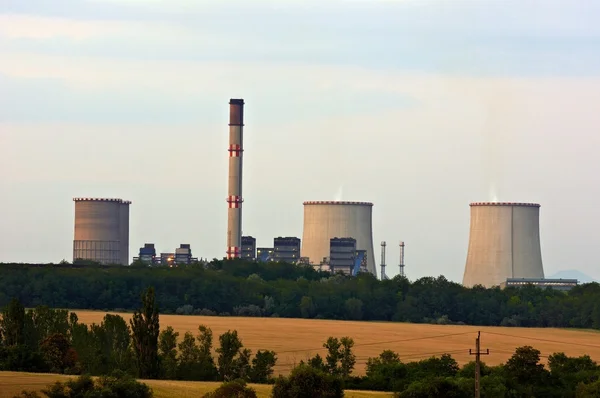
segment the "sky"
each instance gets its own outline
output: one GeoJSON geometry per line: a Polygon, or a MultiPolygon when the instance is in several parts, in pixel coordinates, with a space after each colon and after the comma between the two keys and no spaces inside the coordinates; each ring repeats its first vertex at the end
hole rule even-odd
{"type": "Polygon", "coordinates": [[[598,247],[600,144],[600,2],[564,0],[517,1],[349,0],[245,1],[171,0],[0,0],[0,262],[55,262],[72,259],[74,197],[116,197],[131,200],[130,256],[147,242],[154,242],[159,251],[171,251],[181,243],[190,243],[195,256],[213,259],[226,255],[228,104],[229,98],[245,98],[243,234],[256,236],[259,246],[270,246],[274,236],[302,236],[303,201],[341,199],[373,202],[374,245],[387,240],[387,275],[397,275],[398,241],[406,241],[406,272],[409,278],[443,275],[459,283],[462,279],[468,243],[470,202],[495,200],[539,203],[542,254],[546,275],[573,268],[599,279],[598,247]]]}

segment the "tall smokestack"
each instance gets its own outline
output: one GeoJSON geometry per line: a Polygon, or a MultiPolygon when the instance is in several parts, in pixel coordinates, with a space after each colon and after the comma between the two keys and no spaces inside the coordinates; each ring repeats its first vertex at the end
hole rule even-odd
{"type": "Polygon", "coordinates": [[[242,213],[242,179],[243,131],[243,119],[244,99],[231,99],[229,103],[230,107],[229,136],[229,166],[228,195],[227,199],[228,205],[227,251],[227,259],[241,258],[242,213]]]}

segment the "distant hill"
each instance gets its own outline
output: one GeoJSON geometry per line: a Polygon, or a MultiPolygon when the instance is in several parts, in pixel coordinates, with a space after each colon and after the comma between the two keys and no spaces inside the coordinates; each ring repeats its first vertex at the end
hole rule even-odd
{"type": "Polygon", "coordinates": [[[591,277],[577,270],[562,270],[550,276],[547,276],[547,278],[577,279],[581,283],[599,282],[591,277]]]}

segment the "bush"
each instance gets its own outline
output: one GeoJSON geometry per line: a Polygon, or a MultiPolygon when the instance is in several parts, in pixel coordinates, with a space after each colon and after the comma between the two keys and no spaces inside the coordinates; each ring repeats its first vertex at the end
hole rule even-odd
{"type": "Polygon", "coordinates": [[[293,369],[289,377],[280,376],[276,381],[272,391],[272,398],[311,398],[315,397],[326,398],[340,398],[344,397],[342,383],[340,379],[325,373],[308,365],[303,364],[293,369]]]}
{"type": "Polygon", "coordinates": [[[247,386],[245,381],[240,379],[228,382],[224,382],[218,389],[212,392],[205,394],[202,398],[258,398],[255,390],[247,386]]]}
{"type": "MultiPolygon", "coordinates": [[[[66,381],[65,383],[57,382],[51,385],[45,390],[41,391],[49,398],[78,398],[82,397],[105,398],[153,398],[152,390],[145,384],[139,382],[128,375],[120,371],[115,371],[109,376],[100,377],[97,383],[94,383],[93,379],[87,375],[80,376],[78,379],[66,381]]],[[[22,395],[17,398],[36,398],[35,395],[22,395]]]]}

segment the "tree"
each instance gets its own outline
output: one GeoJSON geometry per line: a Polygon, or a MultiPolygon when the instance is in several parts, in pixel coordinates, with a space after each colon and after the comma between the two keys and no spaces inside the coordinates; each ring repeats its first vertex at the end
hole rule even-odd
{"type": "Polygon", "coordinates": [[[300,312],[302,317],[305,318],[312,318],[315,314],[316,311],[313,302],[312,298],[308,296],[303,296],[301,299],[299,306],[300,312]]]}
{"type": "Polygon", "coordinates": [[[344,393],[341,380],[339,378],[323,372],[310,366],[302,364],[293,369],[289,377],[279,376],[274,384],[272,392],[272,398],[311,398],[315,397],[324,398],[340,398],[344,397],[344,393]]]}
{"type": "Polygon", "coordinates": [[[218,369],[221,380],[230,380],[236,371],[236,365],[235,359],[238,355],[243,345],[236,330],[232,331],[228,331],[219,337],[220,347],[215,351],[219,354],[218,359],[218,369]]]}
{"type": "Polygon", "coordinates": [[[276,355],[274,351],[258,350],[255,355],[252,361],[252,366],[250,374],[250,380],[255,383],[266,383],[271,377],[273,373],[273,368],[276,363],[276,355]]]}
{"type": "Polygon", "coordinates": [[[0,337],[4,345],[9,347],[24,344],[25,312],[24,306],[14,297],[7,306],[3,310],[0,319],[0,337]]]}
{"type": "Polygon", "coordinates": [[[77,354],[65,336],[57,333],[44,339],[40,346],[40,349],[43,354],[45,361],[51,373],[63,373],[69,369],[73,372],[77,372],[76,368],[77,358],[77,354]]]}
{"type": "Polygon", "coordinates": [[[142,294],[142,307],[139,311],[135,311],[131,320],[130,319],[134,351],[137,362],[138,376],[141,378],[157,378],[159,374],[158,353],[159,319],[159,314],[157,306],[155,304],[155,297],[154,288],[150,287],[142,294]]]}
{"type": "Polygon", "coordinates": [[[159,340],[158,349],[161,367],[161,377],[165,379],[175,379],[177,376],[177,340],[179,333],[174,331],[173,327],[169,326],[159,334],[159,340]]]}
{"type": "Polygon", "coordinates": [[[355,298],[350,298],[345,301],[344,306],[345,311],[346,319],[353,320],[362,320],[363,316],[363,304],[362,300],[355,298]]]}
{"type": "Polygon", "coordinates": [[[325,365],[326,369],[330,374],[347,378],[351,373],[354,367],[356,360],[356,358],[352,351],[352,347],[354,346],[354,342],[352,338],[346,337],[339,339],[330,336],[327,341],[323,345],[328,351],[325,361],[325,365]]]}

